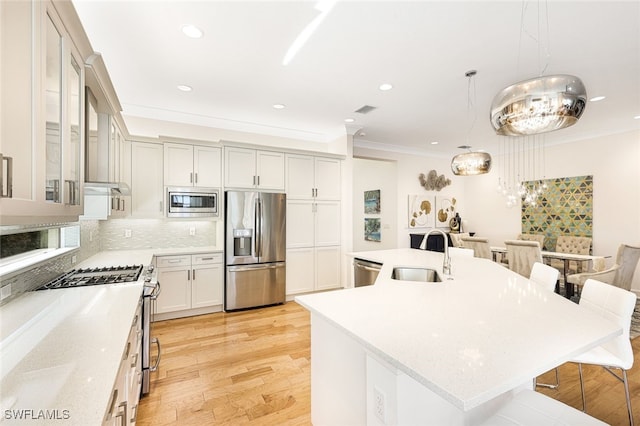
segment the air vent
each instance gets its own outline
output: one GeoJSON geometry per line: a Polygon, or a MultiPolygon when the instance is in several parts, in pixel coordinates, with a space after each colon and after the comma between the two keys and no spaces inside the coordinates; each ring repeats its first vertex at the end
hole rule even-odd
{"type": "Polygon", "coordinates": [[[376,107],[368,105],[364,105],[355,111],[356,113],[365,114],[366,114],[376,109],[376,107]]]}

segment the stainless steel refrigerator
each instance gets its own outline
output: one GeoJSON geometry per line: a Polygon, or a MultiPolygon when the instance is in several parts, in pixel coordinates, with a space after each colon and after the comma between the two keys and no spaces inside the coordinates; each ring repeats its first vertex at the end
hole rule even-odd
{"type": "Polygon", "coordinates": [[[249,191],[225,191],[225,223],[226,263],[224,308],[226,311],[285,303],[286,268],[286,194],[249,191]]]}

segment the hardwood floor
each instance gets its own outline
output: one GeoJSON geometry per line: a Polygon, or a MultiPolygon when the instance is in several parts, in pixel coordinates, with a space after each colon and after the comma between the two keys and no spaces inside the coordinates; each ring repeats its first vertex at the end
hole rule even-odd
{"type": "MultiPolygon", "coordinates": [[[[160,338],[162,346],[162,357],[159,370],[152,374],[152,393],[140,401],[137,425],[310,425],[310,324],[308,312],[293,301],[284,305],[233,313],[219,313],[154,323],[154,335],[160,338]]],[[[612,425],[628,425],[623,386],[603,368],[584,366],[588,413],[612,425]]],[[[543,393],[579,409],[581,404],[577,364],[565,364],[560,367],[560,386],[558,390],[538,389],[543,393]]],[[[640,422],[640,362],[628,372],[635,420],[640,422]]],[[[636,358],[640,358],[640,337],[632,341],[636,358]]],[[[549,382],[554,377],[552,371],[540,377],[540,382],[549,382]]]]}

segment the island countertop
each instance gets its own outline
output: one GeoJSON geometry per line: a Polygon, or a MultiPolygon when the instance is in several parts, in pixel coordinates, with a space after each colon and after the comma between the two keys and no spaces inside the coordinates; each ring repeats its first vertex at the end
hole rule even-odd
{"type": "Polygon", "coordinates": [[[392,280],[391,276],[394,266],[430,267],[442,272],[443,254],[415,249],[396,249],[353,253],[351,256],[384,264],[374,285],[295,297],[296,301],[342,330],[370,351],[405,373],[461,410],[469,410],[525,383],[577,355],[622,333],[621,328],[557,294],[549,292],[529,280],[490,260],[477,258],[452,258],[452,276],[442,276],[443,282],[428,283],[392,280]]]}

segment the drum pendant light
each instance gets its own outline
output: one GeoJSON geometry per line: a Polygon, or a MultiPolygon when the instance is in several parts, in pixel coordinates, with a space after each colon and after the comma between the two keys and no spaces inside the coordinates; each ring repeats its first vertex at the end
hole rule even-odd
{"type": "MultiPolygon", "coordinates": [[[[471,146],[467,145],[458,147],[462,149],[467,149],[470,151],[454,156],[451,162],[451,169],[454,175],[463,176],[468,176],[484,174],[490,172],[492,161],[491,155],[487,152],[475,151],[470,150],[471,146]]],[[[473,76],[477,74],[477,70],[470,70],[464,74],[468,79],[468,90],[467,97],[468,103],[467,110],[469,114],[471,107],[471,85],[473,76]]],[[[470,125],[469,133],[470,135],[475,120],[475,116],[470,125]]],[[[475,84],[474,86],[474,108],[475,106],[475,84]]]]}
{"type": "Polygon", "coordinates": [[[518,82],[504,89],[495,96],[491,108],[491,123],[497,134],[507,136],[533,135],[561,129],[575,124],[581,116],[586,105],[587,95],[585,87],[579,78],[571,75],[551,75],[518,82]]]}

